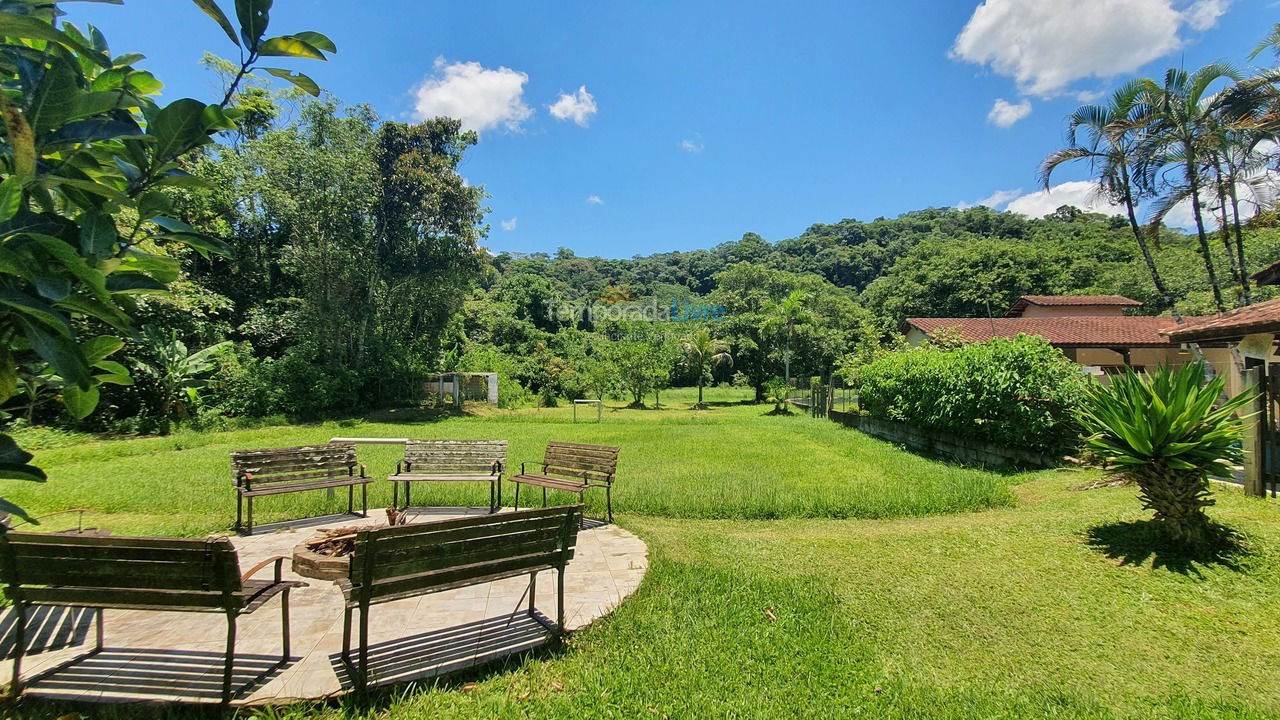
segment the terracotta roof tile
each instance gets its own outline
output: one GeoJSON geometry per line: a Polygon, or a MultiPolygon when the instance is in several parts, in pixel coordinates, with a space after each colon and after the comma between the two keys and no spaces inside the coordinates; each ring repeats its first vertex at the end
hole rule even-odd
{"type": "Polygon", "coordinates": [[[1013,338],[1020,334],[1041,336],[1053,345],[1080,347],[1169,347],[1178,344],[1160,332],[1174,324],[1172,318],[1165,316],[1068,316],[1064,317],[1010,318],[909,318],[904,323],[929,334],[945,328],[957,328],[965,342],[983,342],[996,337],[1013,338]]]}
{"type": "Polygon", "coordinates": [[[1025,295],[1019,299],[1029,303],[1042,306],[1083,306],[1114,305],[1135,307],[1142,306],[1141,302],[1119,295],[1025,295]]]}
{"type": "Polygon", "coordinates": [[[1170,339],[1176,342],[1191,342],[1209,339],[1222,339],[1236,337],[1259,332],[1280,332],[1280,297],[1218,315],[1195,318],[1188,318],[1188,322],[1183,325],[1168,328],[1166,333],[1170,339]]]}

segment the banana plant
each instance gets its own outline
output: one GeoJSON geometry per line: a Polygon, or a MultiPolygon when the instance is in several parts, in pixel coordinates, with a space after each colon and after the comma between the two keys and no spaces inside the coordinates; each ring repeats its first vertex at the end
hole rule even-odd
{"type": "Polygon", "coordinates": [[[149,326],[143,333],[144,344],[154,359],[150,362],[136,359],[134,361],[140,372],[152,378],[161,393],[161,416],[166,428],[171,420],[189,416],[189,404],[198,399],[198,391],[206,386],[206,376],[217,367],[217,358],[232,347],[231,341],[224,341],[193,352],[172,332],[149,326]]]}

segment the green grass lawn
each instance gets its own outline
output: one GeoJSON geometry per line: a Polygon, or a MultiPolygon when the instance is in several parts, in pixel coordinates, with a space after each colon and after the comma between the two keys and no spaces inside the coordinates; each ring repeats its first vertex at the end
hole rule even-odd
{"type": "MultiPolygon", "coordinates": [[[[603,426],[564,426],[556,410],[441,421],[424,429],[440,437],[508,436],[517,459],[550,436],[622,444],[624,457],[619,523],[648,541],[653,564],[641,588],[612,614],[570,637],[565,647],[520,658],[439,685],[386,691],[366,707],[305,705],[263,712],[268,717],[488,718],[791,717],[962,718],[1272,718],[1280,715],[1280,683],[1274,679],[1280,648],[1280,507],[1224,487],[1211,514],[1245,533],[1249,550],[1225,562],[1190,561],[1148,539],[1133,488],[1076,489],[1094,474],[1052,471],[1002,476],[921,459],[842,427],[806,418],[765,417],[756,406],[727,406],[700,413],[612,411],[603,426]],[[725,487],[700,493],[702,479],[711,476],[725,487]],[[951,495],[945,487],[959,482],[971,488],[951,495]],[[665,461],[664,447],[684,461],[665,461]]],[[[335,432],[336,426],[273,428],[202,437],[120,441],[46,451],[41,457],[53,476],[48,487],[24,497],[45,509],[86,503],[110,513],[103,523],[135,530],[201,532],[225,527],[225,450],[289,438],[310,442],[332,434],[417,434],[410,425],[362,424],[335,432]],[[147,476],[183,478],[184,486],[142,480],[152,494],[112,496],[110,489],[132,480],[119,466],[147,476]],[[204,479],[206,465],[220,477],[204,479]]],[[[18,713],[54,719],[68,709],[34,702],[18,713]]],[[[138,708],[90,708],[93,718],[146,714],[138,708]]]]}
{"type": "MultiPolygon", "coordinates": [[[[610,406],[601,423],[572,423],[572,407],[513,411],[483,411],[480,417],[434,417],[420,413],[391,413],[372,421],[270,427],[219,433],[181,432],[170,437],[84,442],[37,451],[37,461],[51,477],[44,486],[0,481],[0,493],[36,513],[81,506],[94,509],[95,520],[120,532],[196,535],[232,527],[235,507],[228,457],[230,450],[320,443],[336,436],[508,439],[511,466],[539,461],[548,440],[616,445],[622,448],[614,497],[615,512],[688,518],[893,517],[954,512],[1006,505],[1012,499],[1002,476],[906,455],[886,445],[826,421],[799,415],[784,417],[766,415],[767,407],[740,403],[750,391],[709,389],[707,399],[715,405],[704,411],[689,411],[696,391],[683,390],[664,393],[664,410],[631,410],[610,406]]],[[[345,509],[345,489],[340,499],[328,500],[323,491],[262,498],[255,502],[256,523],[345,509]]],[[[391,446],[360,446],[359,455],[377,481],[370,489],[370,507],[388,506],[393,495],[385,477],[393,472],[401,449],[391,446]]],[[[414,488],[414,503],[448,505],[487,505],[487,487],[450,484],[414,488]]],[[[588,492],[589,513],[603,514],[604,493],[588,492]]],[[[504,498],[509,504],[514,485],[504,484],[504,498]]]]}

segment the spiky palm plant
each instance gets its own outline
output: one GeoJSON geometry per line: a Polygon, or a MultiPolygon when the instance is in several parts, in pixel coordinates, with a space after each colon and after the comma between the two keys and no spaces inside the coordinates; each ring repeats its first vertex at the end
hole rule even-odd
{"type": "Polygon", "coordinates": [[[1090,435],[1088,445],[1108,461],[1111,473],[1133,481],[1138,486],[1143,507],[1154,511],[1154,522],[1163,527],[1172,539],[1189,547],[1202,547],[1213,543],[1218,534],[1204,509],[1214,504],[1209,488],[1209,477],[1231,477],[1230,465],[1243,461],[1241,442],[1245,420],[1236,413],[1251,402],[1254,396],[1248,392],[1218,403],[1225,382],[1220,376],[1206,382],[1204,364],[1196,363],[1173,369],[1161,366],[1153,375],[1138,374],[1130,370],[1113,378],[1110,385],[1095,384],[1088,387],[1080,421],[1090,435]]]}

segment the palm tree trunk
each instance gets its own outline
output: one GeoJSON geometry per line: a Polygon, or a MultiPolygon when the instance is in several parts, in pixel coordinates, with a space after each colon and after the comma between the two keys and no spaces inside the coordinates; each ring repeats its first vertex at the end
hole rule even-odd
{"type": "Polygon", "coordinates": [[[1126,209],[1131,229],[1142,254],[1155,287],[1177,323],[1181,324],[1183,319],[1177,308],[1172,295],[1166,286],[1155,262],[1146,238],[1137,221],[1132,196],[1127,167],[1122,169],[1122,180],[1124,184],[1124,194],[1123,199],[1126,209]]]}
{"type": "Polygon", "coordinates": [[[1215,504],[1207,479],[1203,474],[1195,471],[1174,470],[1160,462],[1133,471],[1130,476],[1139,487],[1141,500],[1144,507],[1154,512],[1153,521],[1164,529],[1174,541],[1190,547],[1202,547],[1210,543],[1214,534],[1213,523],[1205,512],[1205,508],[1215,504]]]}
{"type": "Polygon", "coordinates": [[[1188,154],[1186,162],[1186,175],[1191,195],[1193,214],[1197,230],[1197,235],[1202,256],[1212,290],[1216,306],[1219,312],[1226,312],[1226,307],[1222,295],[1221,287],[1217,277],[1204,225],[1201,203],[1199,199],[1200,181],[1193,152],[1188,154]]]}
{"type": "Polygon", "coordinates": [[[1228,184],[1228,193],[1231,202],[1237,259],[1241,274],[1244,305],[1252,304],[1252,295],[1248,280],[1249,276],[1246,267],[1242,229],[1240,221],[1238,196],[1233,173],[1228,184]]]}
{"type": "MultiPolygon", "coordinates": [[[[1238,300],[1243,300],[1243,288],[1246,281],[1239,268],[1229,234],[1226,191],[1224,184],[1220,156],[1215,153],[1213,159],[1216,172],[1215,177],[1220,213],[1219,221],[1220,225],[1219,234],[1229,262],[1229,267],[1233,280],[1242,290],[1238,300]]],[[[1239,301],[1236,306],[1240,306],[1239,301]]]]}

